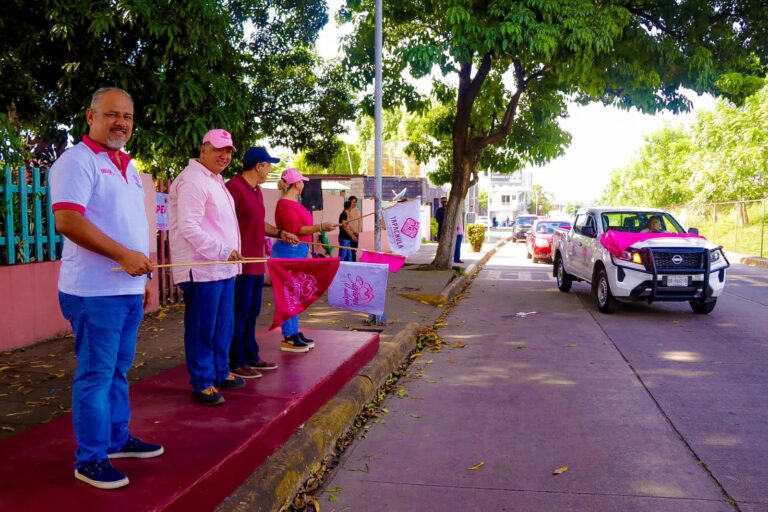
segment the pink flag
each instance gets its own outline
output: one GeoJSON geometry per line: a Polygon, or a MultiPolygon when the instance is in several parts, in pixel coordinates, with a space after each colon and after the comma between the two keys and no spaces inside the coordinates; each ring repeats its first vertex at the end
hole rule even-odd
{"type": "Polygon", "coordinates": [[[289,318],[299,314],[306,309],[326,291],[333,280],[339,267],[340,258],[269,258],[267,262],[268,268],[272,281],[275,306],[273,323],[269,329],[273,329],[289,318]]]}
{"type": "Polygon", "coordinates": [[[328,290],[328,303],[332,306],[344,309],[378,315],[384,314],[386,297],[388,272],[387,265],[382,264],[370,263],[342,262],[336,275],[328,290]]]}
{"type": "Polygon", "coordinates": [[[406,258],[403,256],[391,254],[387,254],[365,251],[361,251],[360,259],[359,261],[363,263],[376,263],[388,265],[390,272],[397,273],[402,266],[404,265],[406,258]]]}
{"type": "Polygon", "coordinates": [[[635,243],[655,238],[705,238],[697,234],[685,233],[668,233],[664,232],[654,233],[648,232],[644,233],[626,232],[612,230],[608,230],[605,234],[601,235],[600,242],[607,251],[616,256],[621,256],[625,250],[635,243]]]}

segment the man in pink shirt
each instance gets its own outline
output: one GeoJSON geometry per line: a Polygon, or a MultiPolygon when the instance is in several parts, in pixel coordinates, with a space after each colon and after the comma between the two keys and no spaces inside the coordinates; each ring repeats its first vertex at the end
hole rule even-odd
{"type": "MultiPolygon", "coordinates": [[[[220,174],[230,163],[235,149],[230,133],[221,129],[209,130],[203,138],[198,159],[190,159],[188,165],[170,186],[170,246],[173,263],[191,262],[236,261],[241,259],[239,230],[233,198],[227,190],[220,174]]],[[[230,374],[228,355],[234,328],[234,282],[240,264],[224,264],[174,267],[173,278],[183,291],[185,303],[185,356],[194,398],[206,405],[220,405],[225,401],[219,391],[243,388],[245,380],[230,374]]]]}
{"type": "MultiPolygon", "coordinates": [[[[291,244],[298,244],[298,237],[291,233],[278,229],[265,221],[265,210],[262,191],[260,185],[265,182],[272,168],[272,163],[278,163],[280,159],[272,157],[264,147],[250,147],[243,156],[243,170],[225,184],[234,199],[242,244],[243,257],[265,257],[265,236],[274,237],[291,244]]],[[[235,308],[234,335],[230,351],[230,367],[233,374],[238,377],[254,379],[262,376],[259,370],[273,370],[277,368],[276,363],[265,361],[260,358],[259,346],[255,338],[256,322],[261,310],[265,263],[245,263],[243,267],[242,273],[235,278],[235,308]]]]}

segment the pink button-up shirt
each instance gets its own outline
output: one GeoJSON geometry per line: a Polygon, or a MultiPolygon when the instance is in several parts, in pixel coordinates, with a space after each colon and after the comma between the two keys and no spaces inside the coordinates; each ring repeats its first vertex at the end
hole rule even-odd
{"type": "MultiPolygon", "coordinates": [[[[175,180],[170,187],[169,232],[170,250],[173,263],[213,261],[226,261],[233,250],[240,251],[240,237],[233,198],[228,191],[221,176],[211,172],[197,160],[190,159],[189,164],[175,180]]],[[[207,282],[231,278],[240,272],[240,264],[222,264],[216,265],[174,267],[172,271],[174,281],[178,284],[192,280],[196,282],[207,282]]]]}

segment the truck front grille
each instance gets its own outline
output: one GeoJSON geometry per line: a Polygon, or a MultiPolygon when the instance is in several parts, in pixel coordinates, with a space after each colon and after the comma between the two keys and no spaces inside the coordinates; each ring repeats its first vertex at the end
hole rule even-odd
{"type": "Polygon", "coordinates": [[[658,270],[684,270],[688,269],[695,270],[703,270],[705,266],[706,251],[702,250],[693,250],[654,249],[652,250],[656,268],[658,270]]]}

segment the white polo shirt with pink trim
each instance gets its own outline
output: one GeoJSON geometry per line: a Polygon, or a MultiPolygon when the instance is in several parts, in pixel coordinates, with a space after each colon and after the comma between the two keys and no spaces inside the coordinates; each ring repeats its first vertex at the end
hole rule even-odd
{"type": "MultiPolygon", "coordinates": [[[[149,230],[144,203],[145,195],[140,177],[130,156],[121,151],[119,160],[108,150],[85,136],[82,142],[64,152],[51,167],[48,178],[54,210],[73,210],[82,214],[107,236],[130,249],[142,252],[149,257],[149,230]]],[[[111,270],[117,263],[111,259],[86,249],[65,238],[58,287],[61,292],[82,297],[144,294],[146,276],[133,277],[124,272],[111,270]]]]}

